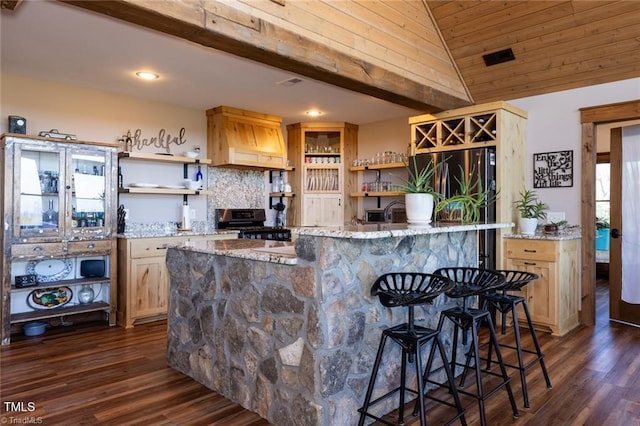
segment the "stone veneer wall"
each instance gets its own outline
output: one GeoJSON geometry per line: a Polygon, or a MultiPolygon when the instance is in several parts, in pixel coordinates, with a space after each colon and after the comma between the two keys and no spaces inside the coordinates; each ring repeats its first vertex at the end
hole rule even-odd
{"type": "MultiPolygon", "coordinates": [[[[277,425],[349,425],[357,423],[357,411],[363,401],[382,329],[407,320],[405,308],[387,309],[370,295],[370,286],[380,274],[396,271],[431,272],[441,266],[471,266],[477,264],[476,231],[363,240],[300,236],[296,242],[298,265],[287,265],[171,249],[166,256],[171,279],[169,314],[168,350],[169,365],[277,425]]],[[[383,363],[384,369],[373,397],[398,385],[400,354],[397,345],[389,345],[383,363]]],[[[440,311],[454,305],[454,301],[442,296],[432,304],[416,309],[416,318],[424,325],[436,328],[440,311]]],[[[379,414],[392,411],[397,403],[391,397],[388,403],[379,405],[379,414]]],[[[445,346],[450,347],[451,333],[444,332],[445,346]]]]}

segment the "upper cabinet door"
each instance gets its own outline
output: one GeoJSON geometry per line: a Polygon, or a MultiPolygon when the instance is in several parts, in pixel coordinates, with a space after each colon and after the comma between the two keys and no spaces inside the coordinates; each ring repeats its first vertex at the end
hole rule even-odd
{"type": "Polygon", "coordinates": [[[112,212],[115,190],[113,180],[115,166],[113,151],[100,148],[85,147],[59,143],[43,143],[39,144],[15,143],[13,189],[15,193],[13,208],[13,232],[14,242],[71,240],[85,238],[110,236],[113,226],[112,215],[105,212],[112,212]]]}
{"type": "Polygon", "coordinates": [[[65,182],[67,178],[65,171],[65,149],[52,145],[48,146],[21,144],[17,144],[14,159],[14,183],[13,188],[15,192],[13,212],[14,217],[13,226],[13,235],[18,241],[32,238],[59,239],[64,235],[65,182]]]}
{"type": "Polygon", "coordinates": [[[109,235],[111,226],[110,216],[104,212],[112,211],[111,203],[113,188],[112,178],[114,174],[113,170],[112,155],[102,150],[96,150],[88,148],[70,148],[67,158],[67,165],[69,172],[68,186],[72,188],[67,193],[67,220],[65,225],[68,230],[67,235],[72,239],[83,237],[109,235]]]}

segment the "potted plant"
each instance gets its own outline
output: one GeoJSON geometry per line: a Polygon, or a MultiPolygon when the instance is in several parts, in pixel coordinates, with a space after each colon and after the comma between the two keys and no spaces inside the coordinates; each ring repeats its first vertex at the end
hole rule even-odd
{"type": "Polygon", "coordinates": [[[421,225],[428,225],[432,220],[434,205],[434,199],[439,199],[441,195],[434,190],[433,186],[434,177],[439,166],[435,165],[430,158],[425,167],[419,168],[415,156],[411,156],[405,164],[407,171],[407,177],[400,186],[400,189],[405,192],[405,205],[407,220],[408,224],[421,225]]]}
{"type": "Polygon", "coordinates": [[[534,190],[525,190],[520,193],[520,199],[514,202],[520,214],[519,225],[520,233],[526,235],[534,235],[537,225],[539,219],[546,217],[546,211],[548,207],[546,204],[538,200],[537,195],[534,190]]]}
{"type": "Polygon", "coordinates": [[[564,220],[559,220],[561,221],[553,222],[553,221],[549,223],[544,225],[544,231],[547,233],[558,233],[563,231],[568,223],[568,221],[564,220]]]}
{"type": "Polygon", "coordinates": [[[480,211],[481,207],[486,206],[496,201],[496,195],[491,196],[489,189],[483,189],[482,181],[473,167],[468,175],[460,165],[460,177],[455,177],[459,187],[459,191],[451,197],[442,199],[435,207],[435,211],[438,216],[440,221],[449,222],[460,222],[465,224],[476,223],[480,222],[480,211]]]}
{"type": "Polygon", "coordinates": [[[608,251],[610,247],[610,234],[609,236],[610,229],[610,225],[607,219],[603,218],[596,218],[596,229],[597,233],[596,238],[596,250],[604,251],[608,251]]]}

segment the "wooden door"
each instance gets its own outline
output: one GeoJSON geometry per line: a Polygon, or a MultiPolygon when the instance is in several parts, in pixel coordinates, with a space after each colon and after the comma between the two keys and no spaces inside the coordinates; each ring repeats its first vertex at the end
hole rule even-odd
{"type": "MultiPolygon", "coordinates": [[[[623,188],[628,188],[623,181],[622,170],[623,162],[622,128],[613,128],[611,132],[611,215],[610,223],[611,227],[609,282],[610,290],[610,319],[640,326],[640,304],[629,303],[623,300],[623,280],[634,280],[637,284],[637,277],[632,277],[633,274],[623,274],[623,240],[625,236],[625,224],[623,220],[622,208],[623,188]]],[[[626,230],[631,233],[626,236],[627,240],[634,238],[637,242],[638,236],[632,236],[630,219],[626,214],[625,221],[628,226],[626,230]]],[[[637,182],[633,190],[640,191],[640,183],[637,182]]],[[[632,261],[638,262],[638,258],[632,261]]]]}

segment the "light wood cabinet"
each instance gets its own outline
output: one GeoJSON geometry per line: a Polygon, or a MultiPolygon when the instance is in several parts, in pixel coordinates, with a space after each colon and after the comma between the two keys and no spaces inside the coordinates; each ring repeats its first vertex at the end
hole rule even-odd
{"type": "Polygon", "coordinates": [[[10,343],[11,331],[17,331],[22,324],[31,321],[45,321],[52,325],[54,320],[77,322],[88,317],[105,320],[115,326],[116,274],[115,249],[115,184],[117,143],[58,140],[27,135],[3,134],[2,139],[2,153],[0,160],[3,172],[3,184],[0,190],[2,211],[5,225],[2,234],[2,260],[0,264],[0,274],[2,278],[2,302],[1,306],[2,344],[10,343]],[[104,273],[100,276],[82,275],[83,261],[103,261],[104,273]],[[15,285],[16,278],[32,282],[33,286],[21,287],[15,285]]]}
{"type": "Polygon", "coordinates": [[[166,253],[168,245],[177,244],[187,241],[210,239],[237,239],[236,233],[225,234],[200,236],[184,236],[128,239],[122,238],[118,239],[118,300],[117,323],[127,328],[143,323],[159,320],[166,318],[168,305],[169,277],[165,262],[166,253]]]}
{"type": "Polygon", "coordinates": [[[207,110],[207,141],[208,153],[213,159],[213,166],[245,167],[275,169],[284,169],[287,161],[287,154],[281,127],[282,119],[281,117],[224,106],[207,110]]]}
{"type": "Polygon", "coordinates": [[[345,174],[345,170],[357,156],[357,140],[358,126],[347,123],[297,123],[288,126],[288,154],[294,171],[289,173],[289,179],[296,197],[292,198],[292,204],[289,215],[294,226],[325,226],[342,225],[356,214],[356,201],[348,195],[355,189],[356,175],[349,173],[345,174]]]}
{"type": "MultiPolygon", "coordinates": [[[[411,155],[429,153],[446,152],[476,148],[495,147],[496,188],[497,192],[496,209],[496,222],[509,223],[517,223],[518,216],[513,203],[519,198],[519,193],[525,189],[524,163],[526,165],[526,134],[527,112],[505,102],[494,102],[431,114],[426,114],[409,118],[411,129],[411,155]]],[[[496,265],[503,265],[504,258],[501,245],[496,243],[496,265]]],[[[514,232],[508,228],[496,229],[496,241],[499,242],[504,236],[514,232]]]]}
{"type": "MultiPolygon", "coordinates": [[[[551,331],[552,335],[562,336],[577,326],[579,322],[580,294],[579,271],[579,239],[563,240],[550,240],[516,239],[506,238],[504,242],[505,250],[505,269],[523,270],[537,274],[539,278],[525,286],[523,290],[535,327],[545,331],[551,331]]],[[[519,313],[524,321],[523,313],[519,313]]]]}
{"type": "Polygon", "coordinates": [[[337,194],[308,194],[304,196],[304,205],[303,210],[306,212],[305,216],[308,223],[321,224],[324,226],[340,226],[344,224],[344,217],[342,213],[343,209],[342,204],[342,196],[337,194]]]}

